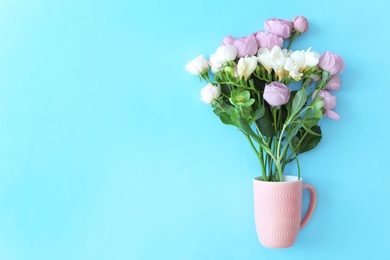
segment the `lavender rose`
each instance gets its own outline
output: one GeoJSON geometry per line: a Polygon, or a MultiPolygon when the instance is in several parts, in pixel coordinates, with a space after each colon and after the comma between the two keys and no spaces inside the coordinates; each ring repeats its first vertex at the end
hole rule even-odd
{"type": "Polygon", "coordinates": [[[253,34],[256,38],[258,48],[268,48],[270,49],[276,46],[282,47],[283,45],[283,39],[275,34],[273,33],[260,31],[258,32],[253,34]]]}
{"type": "Polygon", "coordinates": [[[257,42],[255,36],[251,35],[241,38],[240,38],[234,41],[233,44],[236,47],[237,51],[237,57],[239,58],[244,57],[247,55],[253,55],[257,53],[258,49],[257,42]]]}
{"type": "Polygon", "coordinates": [[[290,95],[290,90],[287,86],[282,83],[278,82],[270,82],[272,83],[266,85],[264,91],[263,97],[267,102],[269,104],[272,106],[280,106],[285,104],[289,101],[290,95]]]}
{"type": "Polygon", "coordinates": [[[330,91],[335,91],[340,89],[341,85],[341,81],[337,74],[335,75],[333,75],[329,80],[326,86],[326,89],[330,91]]]}
{"type": "Polygon", "coordinates": [[[267,19],[264,24],[265,31],[273,33],[284,39],[285,39],[289,38],[292,30],[292,22],[288,20],[286,20],[271,18],[273,19],[267,19]]]}
{"type": "Polygon", "coordinates": [[[331,53],[332,52],[327,51],[321,55],[318,66],[322,69],[332,74],[332,75],[337,74],[342,72],[345,66],[343,60],[339,55],[331,53]]]}
{"type": "Polygon", "coordinates": [[[301,33],[305,33],[308,29],[309,25],[308,20],[303,16],[298,16],[294,18],[292,22],[293,24],[293,28],[297,31],[301,33]]]}
{"type": "Polygon", "coordinates": [[[213,101],[219,97],[221,93],[221,89],[220,85],[215,86],[209,83],[204,87],[202,89],[200,93],[201,94],[201,98],[200,98],[203,102],[207,104],[211,104],[213,101]]]}

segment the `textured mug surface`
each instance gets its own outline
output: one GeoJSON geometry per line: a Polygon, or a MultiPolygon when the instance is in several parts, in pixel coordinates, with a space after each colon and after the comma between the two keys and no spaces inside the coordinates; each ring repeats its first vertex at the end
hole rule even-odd
{"type": "Polygon", "coordinates": [[[298,180],[297,176],[284,176],[284,182],[264,182],[261,177],[253,179],[254,189],[254,209],[256,229],[260,243],[265,247],[274,248],[284,248],[292,246],[295,243],[299,230],[303,228],[309,220],[314,211],[316,200],[316,193],[313,187],[307,184],[302,184],[302,179],[298,180]],[[302,190],[306,188],[310,190],[310,204],[305,217],[301,221],[302,197],[302,190]]]}

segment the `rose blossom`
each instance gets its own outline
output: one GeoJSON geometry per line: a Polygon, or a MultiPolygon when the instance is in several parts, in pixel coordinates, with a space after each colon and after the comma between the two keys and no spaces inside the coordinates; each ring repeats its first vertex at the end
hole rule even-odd
{"type": "MultiPolygon", "coordinates": [[[[318,92],[318,97],[319,97],[323,100],[325,104],[323,108],[325,109],[324,116],[328,116],[329,118],[337,120],[340,119],[340,116],[335,112],[333,110],[336,106],[336,97],[331,94],[330,93],[329,91],[325,90],[320,90],[319,94],[318,92]]],[[[315,91],[313,94],[313,98],[316,96],[318,91],[315,91]]]]}
{"type": "Polygon", "coordinates": [[[239,58],[244,57],[247,55],[253,55],[257,53],[258,48],[257,44],[256,37],[252,35],[241,38],[240,38],[234,41],[233,45],[236,47],[237,51],[237,57],[239,58]]]}
{"type": "Polygon", "coordinates": [[[234,41],[236,41],[236,40],[235,38],[231,36],[229,36],[225,37],[222,41],[222,44],[223,46],[228,45],[233,45],[234,41]]]}
{"type": "Polygon", "coordinates": [[[337,74],[335,75],[333,75],[329,80],[326,86],[326,89],[330,91],[335,91],[340,89],[341,85],[341,81],[337,74]]]}
{"type": "Polygon", "coordinates": [[[211,104],[213,101],[219,97],[221,93],[221,89],[220,85],[215,86],[210,83],[203,87],[200,93],[201,97],[200,99],[205,103],[207,104],[211,104]]]}
{"type": "Polygon", "coordinates": [[[264,24],[265,31],[273,33],[279,36],[284,39],[285,39],[289,38],[292,30],[292,22],[288,20],[286,20],[271,18],[273,19],[267,19],[264,24]]]}
{"type": "Polygon", "coordinates": [[[269,49],[275,46],[276,45],[280,47],[284,46],[283,45],[283,39],[275,34],[268,32],[259,31],[259,32],[252,34],[256,37],[257,45],[258,43],[258,48],[269,48],[269,49]]]}
{"type": "Polygon", "coordinates": [[[269,104],[272,106],[280,106],[285,104],[289,101],[290,95],[290,90],[287,86],[282,83],[278,82],[270,82],[272,83],[266,85],[264,91],[263,97],[267,102],[269,104]]]}
{"type": "Polygon", "coordinates": [[[305,33],[308,29],[309,25],[308,20],[303,16],[298,16],[294,18],[292,22],[293,24],[293,28],[297,31],[301,33],[305,33]]]}
{"type": "Polygon", "coordinates": [[[318,66],[322,69],[334,75],[342,72],[345,66],[343,60],[339,55],[331,53],[332,52],[327,51],[321,55],[318,66]]]}
{"type": "Polygon", "coordinates": [[[202,73],[209,68],[209,66],[208,62],[203,55],[199,55],[194,59],[193,60],[186,64],[185,69],[194,75],[198,75],[202,73]]]}
{"type": "Polygon", "coordinates": [[[213,73],[218,73],[224,63],[235,60],[236,56],[237,56],[237,52],[236,48],[232,45],[225,45],[227,46],[222,46],[218,47],[215,54],[211,54],[210,57],[211,68],[213,73]]]}

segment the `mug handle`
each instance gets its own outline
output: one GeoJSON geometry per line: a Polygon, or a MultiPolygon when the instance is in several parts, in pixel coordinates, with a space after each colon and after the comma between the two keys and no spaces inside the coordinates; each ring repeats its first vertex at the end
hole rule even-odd
{"type": "Polygon", "coordinates": [[[305,216],[301,222],[300,229],[301,229],[307,224],[311,217],[314,212],[315,207],[317,198],[316,197],[316,192],[313,186],[312,186],[308,184],[304,184],[302,185],[302,189],[308,188],[307,189],[309,190],[310,194],[310,203],[307,211],[305,216]]]}

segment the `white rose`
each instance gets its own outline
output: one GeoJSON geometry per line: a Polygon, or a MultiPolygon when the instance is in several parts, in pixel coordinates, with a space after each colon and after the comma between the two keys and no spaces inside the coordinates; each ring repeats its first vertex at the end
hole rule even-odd
{"type": "Polygon", "coordinates": [[[221,89],[220,85],[215,86],[209,83],[204,87],[202,89],[200,93],[201,97],[200,99],[205,103],[207,104],[211,104],[213,101],[219,97],[221,93],[221,89]]]}
{"type": "Polygon", "coordinates": [[[222,46],[218,47],[215,54],[211,54],[210,57],[211,69],[214,74],[218,73],[221,69],[224,63],[235,60],[236,56],[237,56],[237,52],[236,48],[232,45],[224,45],[226,46],[222,46]]]}
{"type": "Polygon", "coordinates": [[[210,58],[211,69],[214,74],[218,73],[221,70],[223,63],[216,54],[212,54],[211,53],[210,58]]]}
{"type": "Polygon", "coordinates": [[[239,59],[237,66],[237,72],[239,77],[241,78],[244,77],[246,81],[247,80],[257,67],[257,58],[253,56],[247,56],[239,59]]]}
{"type": "Polygon", "coordinates": [[[209,65],[207,59],[202,55],[200,55],[188,63],[186,64],[185,69],[194,75],[198,75],[202,73],[209,68],[209,65]]]}
{"type": "Polygon", "coordinates": [[[237,56],[237,50],[235,46],[233,45],[224,45],[226,46],[222,46],[218,47],[215,54],[222,63],[222,64],[226,62],[235,60],[235,59],[237,56]]]}

